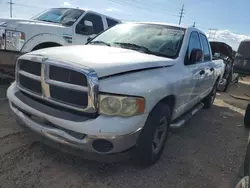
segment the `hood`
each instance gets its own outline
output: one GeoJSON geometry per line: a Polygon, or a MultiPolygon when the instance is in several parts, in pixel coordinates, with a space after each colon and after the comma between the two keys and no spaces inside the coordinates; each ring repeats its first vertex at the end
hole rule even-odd
{"type": "Polygon", "coordinates": [[[8,28],[15,29],[19,26],[22,25],[24,25],[31,24],[40,26],[43,25],[47,26],[46,25],[52,26],[63,27],[59,24],[53,23],[41,21],[29,19],[24,19],[8,18],[0,18],[0,26],[2,25],[8,28]]]}
{"type": "Polygon", "coordinates": [[[43,56],[50,59],[54,59],[69,63],[70,64],[78,64],[94,69],[97,73],[99,78],[102,77],[122,73],[144,69],[156,68],[159,67],[170,66],[174,64],[174,60],[172,59],[150,55],[132,50],[125,49],[116,47],[112,47],[95,45],[81,45],[77,46],[67,46],[50,48],[39,50],[29,53],[30,54],[43,56]]]}
{"type": "Polygon", "coordinates": [[[231,59],[235,58],[234,57],[233,55],[233,51],[232,47],[227,44],[223,42],[217,42],[213,41],[211,42],[210,42],[212,53],[212,54],[219,53],[229,57],[231,59]]]}

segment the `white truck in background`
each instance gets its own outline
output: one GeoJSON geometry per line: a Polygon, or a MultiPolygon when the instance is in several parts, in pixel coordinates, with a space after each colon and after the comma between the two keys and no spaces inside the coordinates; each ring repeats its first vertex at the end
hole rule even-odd
{"type": "Polygon", "coordinates": [[[23,127],[31,131],[31,135],[39,135],[43,137],[42,141],[49,144],[71,152],[82,152],[86,158],[101,160],[108,158],[115,160],[127,154],[133,154],[142,165],[149,165],[155,163],[161,156],[170,127],[175,128],[181,127],[185,122],[203,107],[210,108],[215,100],[217,86],[224,73],[225,65],[222,60],[212,60],[212,55],[210,45],[205,34],[196,28],[178,26],[161,23],[123,23],[115,26],[98,35],[85,45],[49,48],[39,50],[25,54],[17,60],[16,73],[16,81],[8,88],[7,95],[11,109],[18,123],[23,127]]]}
{"type": "Polygon", "coordinates": [[[7,18],[9,19],[0,18],[0,71],[14,70],[16,59],[21,55],[25,53],[44,48],[69,45],[82,45],[86,43],[88,38],[92,37],[108,28],[120,23],[120,20],[108,16],[89,10],[70,8],[53,8],[47,10],[32,18],[27,20],[23,19],[7,18]]]}

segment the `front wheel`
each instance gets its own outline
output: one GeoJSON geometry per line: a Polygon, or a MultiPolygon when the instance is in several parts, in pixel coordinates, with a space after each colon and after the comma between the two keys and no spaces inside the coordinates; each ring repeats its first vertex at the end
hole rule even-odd
{"type": "Polygon", "coordinates": [[[138,141],[136,153],[135,153],[137,161],[142,166],[148,166],[154,164],[160,157],[162,153],[164,148],[165,142],[168,136],[170,121],[170,115],[171,115],[169,106],[165,104],[159,103],[154,108],[149,114],[146,122],[143,128],[138,141]]]}

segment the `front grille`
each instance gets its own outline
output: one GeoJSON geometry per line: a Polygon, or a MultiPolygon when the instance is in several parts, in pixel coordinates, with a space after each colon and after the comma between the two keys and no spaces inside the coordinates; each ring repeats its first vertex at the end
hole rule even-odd
{"type": "Polygon", "coordinates": [[[30,78],[28,77],[22,76],[24,75],[19,75],[19,82],[21,87],[24,88],[28,89],[28,90],[40,95],[42,95],[41,82],[30,78]]]}
{"type": "Polygon", "coordinates": [[[58,81],[66,82],[67,83],[74,84],[87,87],[87,80],[86,76],[78,72],[64,68],[54,66],[50,66],[50,76],[49,74],[50,79],[58,81]]]}
{"type": "Polygon", "coordinates": [[[22,70],[38,76],[41,76],[41,63],[37,63],[37,62],[35,63],[31,61],[25,60],[19,60],[19,64],[20,70],[22,70]]]}
{"type": "MultiPolygon", "coordinates": [[[[96,111],[93,101],[97,100],[90,97],[97,95],[90,95],[90,93],[93,92],[89,86],[87,74],[73,70],[64,67],[59,63],[55,64],[54,62],[38,62],[20,59],[17,62],[17,83],[20,89],[24,92],[33,96],[54,104],[75,110],[86,112],[91,108],[91,112],[96,111]]],[[[94,83],[90,83],[90,85],[94,83]]]]}
{"type": "Polygon", "coordinates": [[[50,90],[51,98],[59,101],[60,102],[65,102],[69,104],[73,104],[77,106],[85,106],[89,105],[87,103],[88,101],[82,99],[86,99],[88,98],[88,94],[83,92],[77,91],[72,90],[64,88],[61,88],[57,86],[50,86],[50,90]]]}

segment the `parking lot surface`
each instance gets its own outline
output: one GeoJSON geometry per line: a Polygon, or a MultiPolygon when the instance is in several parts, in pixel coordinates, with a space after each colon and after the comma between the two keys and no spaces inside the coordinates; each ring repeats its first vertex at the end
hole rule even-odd
{"type": "Polygon", "coordinates": [[[244,110],[248,102],[237,100],[229,96],[230,93],[239,94],[243,94],[248,90],[250,93],[250,85],[244,82],[238,85],[231,85],[228,93],[219,93],[214,106],[209,110],[202,110],[194,117],[182,128],[171,133],[168,140],[163,154],[159,162],[153,166],[142,169],[128,161],[116,163],[104,164],[85,160],[53,149],[31,139],[29,135],[21,130],[12,117],[9,109],[7,100],[4,100],[7,86],[0,86],[0,187],[7,188],[29,187],[50,188],[107,187],[156,187],[172,188],[170,187],[191,188],[206,187],[211,188],[215,187],[224,188],[231,187],[243,162],[248,138],[248,131],[244,129],[243,122],[244,110]]]}

